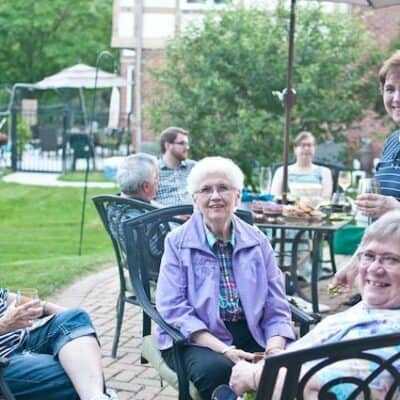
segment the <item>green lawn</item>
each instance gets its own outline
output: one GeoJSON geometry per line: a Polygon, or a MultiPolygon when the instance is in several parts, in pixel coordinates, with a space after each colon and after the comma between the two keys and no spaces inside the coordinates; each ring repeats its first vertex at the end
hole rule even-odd
{"type": "MultiPolygon", "coordinates": [[[[70,171],[58,177],[58,180],[65,181],[81,181],[81,182],[85,181],[85,172],[83,171],[70,171]]],[[[113,182],[113,180],[109,179],[107,179],[101,171],[90,171],[88,177],[88,181],[93,182],[113,182]]]]}
{"type": "Polygon", "coordinates": [[[6,287],[12,290],[21,287],[37,287],[41,296],[45,296],[64,285],[70,283],[73,279],[90,271],[97,270],[114,260],[112,245],[103,227],[90,198],[95,195],[113,192],[106,189],[89,189],[88,192],[82,256],[78,256],[80,222],[83,188],[42,187],[4,183],[0,181],[0,287],[6,287]]]}

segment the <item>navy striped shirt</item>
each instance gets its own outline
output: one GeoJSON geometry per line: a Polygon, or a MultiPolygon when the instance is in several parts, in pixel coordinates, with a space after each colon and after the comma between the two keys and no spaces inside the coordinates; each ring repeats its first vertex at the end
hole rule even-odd
{"type": "MultiPolygon", "coordinates": [[[[0,356],[7,356],[20,346],[24,341],[27,331],[24,329],[19,329],[3,334],[0,333],[0,356]]],[[[0,320],[3,316],[8,306],[7,300],[8,296],[7,290],[0,288],[0,320]]]]}
{"type": "Polygon", "coordinates": [[[386,140],[380,160],[376,168],[375,176],[380,186],[380,193],[386,196],[393,196],[400,202],[400,132],[399,130],[392,133],[386,140]]]}

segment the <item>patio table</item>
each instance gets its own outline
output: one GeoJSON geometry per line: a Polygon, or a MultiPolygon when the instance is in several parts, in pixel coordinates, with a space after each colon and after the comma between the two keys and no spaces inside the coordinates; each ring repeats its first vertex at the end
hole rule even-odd
{"type": "Polygon", "coordinates": [[[335,221],[323,220],[319,221],[311,220],[301,220],[294,222],[289,220],[282,223],[255,223],[264,233],[269,229],[281,232],[281,237],[285,237],[285,229],[295,230],[296,234],[293,240],[293,250],[296,251],[299,242],[304,232],[310,232],[312,242],[311,257],[312,262],[311,281],[311,299],[305,294],[299,284],[297,273],[297,264],[291,261],[289,268],[281,265],[279,266],[285,274],[285,278],[288,279],[294,291],[298,296],[307,301],[311,301],[312,305],[312,309],[314,313],[319,313],[318,292],[318,273],[320,266],[320,254],[322,250],[322,246],[324,234],[331,232],[332,233],[349,224],[349,220],[339,221],[335,221]]]}

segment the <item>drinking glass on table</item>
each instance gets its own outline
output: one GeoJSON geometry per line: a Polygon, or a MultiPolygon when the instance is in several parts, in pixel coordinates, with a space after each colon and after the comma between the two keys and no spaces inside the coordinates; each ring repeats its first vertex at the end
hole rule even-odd
{"type": "Polygon", "coordinates": [[[272,173],[270,167],[261,167],[260,170],[259,176],[259,180],[260,192],[263,193],[269,193],[272,177],[272,173]]]}
{"type": "Polygon", "coordinates": [[[349,171],[340,171],[338,177],[338,184],[342,189],[344,193],[345,194],[346,194],[346,190],[351,186],[351,172],[349,171]]]}
{"type": "MultiPolygon", "coordinates": [[[[379,185],[377,181],[373,178],[361,178],[359,182],[358,193],[358,195],[369,193],[379,193],[380,191],[379,185]]],[[[368,217],[368,225],[370,225],[372,221],[372,217],[368,217]]]]}

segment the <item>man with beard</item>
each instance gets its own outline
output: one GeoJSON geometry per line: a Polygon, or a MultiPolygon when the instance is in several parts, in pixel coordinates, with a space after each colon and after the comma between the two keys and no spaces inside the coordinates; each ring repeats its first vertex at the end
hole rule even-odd
{"type": "Polygon", "coordinates": [[[157,201],[166,206],[170,206],[191,203],[192,199],[187,189],[186,179],[190,171],[195,164],[195,161],[187,159],[189,148],[188,132],[181,128],[177,127],[169,127],[162,132],[160,136],[160,141],[162,156],[158,162],[159,168],[159,179],[158,190],[156,196],[157,201]]]}

